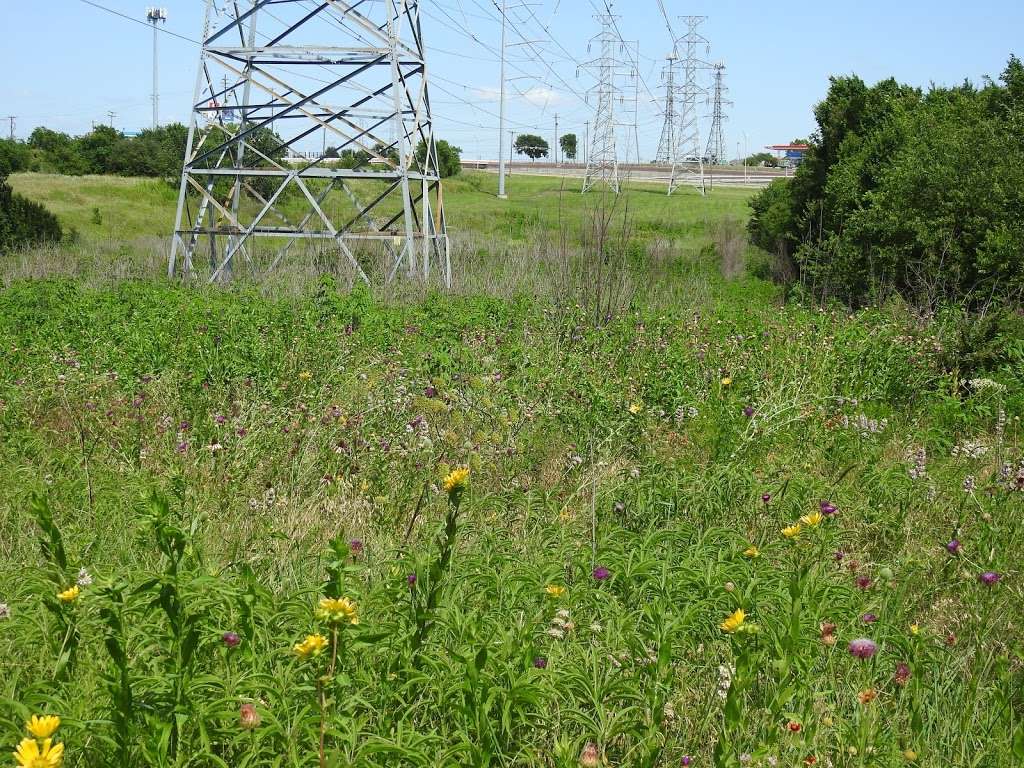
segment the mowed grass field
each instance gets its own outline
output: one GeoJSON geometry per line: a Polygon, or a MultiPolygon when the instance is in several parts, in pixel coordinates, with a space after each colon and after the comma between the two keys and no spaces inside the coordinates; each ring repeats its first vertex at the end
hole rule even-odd
{"type": "Polygon", "coordinates": [[[68,766],[835,766],[1015,766],[1024,761],[1024,620],[1021,555],[1024,550],[1024,345],[996,338],[1003,363],[966,368],[962,328],[952,313],[926,318],[899,304],[857,311],[804,304],[759,277],[764,258],[741,242],[747,192],[666,195],[645,184],[618,201],[629,223],[607,261],[619,299],[595,311],[583,231],[595,203],[547,178],[513,178],[508,203],[493,198],[494,177],[467,174],[444,193],[463,277],[454,292],[391,293],[322,276],[211,288],[162,278],[175,194],[158,181],[18,175],[14,188],[46,204],[80,233],[79,243],[8,257],[0,296],[0,746],[27,754],[60,744],[68,766]],[[31,715],[60,716],[50,743],[25,727],[31,715]],[[564,235],[574,246],[574,259],[559,263],[546,246],[564,235]]]}

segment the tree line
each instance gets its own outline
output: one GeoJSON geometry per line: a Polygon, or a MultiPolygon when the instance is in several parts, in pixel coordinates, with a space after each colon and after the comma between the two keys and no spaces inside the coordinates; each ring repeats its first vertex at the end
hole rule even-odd
{"type": "MultiPolygon", "coordinates": [[[[128,136],[109,126],[97,125],[87,134],[76,136],[42,127],[36,128],[26,142],[0,138],[0,175],[26,171],[67,175],[83,175],[88,174],[157,177],[175,182],[179,179],[188,136],[188,127],[175,123],[128,136]]],[[[257,129],[246,140],[250,148],[245,159],[246,164],[259,165],[264,162],[259,155],[279,161],[286,155],[281,138],[269,129],[257,129]]],[[[460,149],[440,139],[437,144],[440,175],[447,178],[461,172],[460,149]]],[[[337,163],[343,167],[359,167],[368,164],[373,156],[369,152],[328,148],[325,157],[338,159],[337,163]]],[[[398,159],[395,150],[380,145],[373,150],[377,156],[398,159]]],[[[421,166],[427,156],[425,143],[420,141],[415,154],[415,163],[421,166]]]]}
{"type": "Polygon", "coordinates": [[[896,293],[913,302],[933,307],[950,300],[977,306],[1001,299],[1019,306],[1024,295],[1024,64],[1012,56],[998,81],[987,80],[979,87],[967,82],[954,87],[932,87],[926,91],[888,79],[869,87],[857,76],[833,77],[827,96],[815,109],[817,128],[805,160],[792,178],[776,181],[753,199],[749,231],[754,243],[774,254],[775,274],[803,287],[819,300],[837,299],[854,306],[880,301],[896,293]]]}

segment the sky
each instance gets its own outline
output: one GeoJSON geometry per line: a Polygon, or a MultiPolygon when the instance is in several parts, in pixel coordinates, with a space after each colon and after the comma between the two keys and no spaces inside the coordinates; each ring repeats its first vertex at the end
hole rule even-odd
{"type": "MultiPolygon", "coordinates": [[[[813,106],[825,96],[831,75],[857,74],[871,84],[889,76],[923,88],[999,76],[1011,52],[1024,57],[1024,4],[1018,0],[983,0],[973,7],[946,0],[825,1],[787,12],[781,4],[750,0],[663,0],[675,35],[685,32],[681,14],[708,16],[699,29],[711,48],[699,52],[710,62],[723,62],[730,106],[725,106],[725,140],[731,157],[808,135],[814,130],[813,106]]],[[[152,34],[145,24],[131,22],[79,0],[0,0],[0,27],[6,32],[0,58],[0,136],[9,133],[8,115],[16,115],[16,136],[26,138],[39,125],[75,134],[86,132],[95,122],[111,123],[123,131],[138,131],[152,122],[152,34]]],[[[586,64],[600,53],[590,41],[600,30],[595,8],[604,0],[505,0],[508,4],[508,131],[538,133],[553,142],[557,114],[559,133],[576,132],[583,140],[586,121],[593,119],[597,99],[585,95],[596,83],[586,64]]],[[[500,15],[494,0],[421,0],[422,27],[426,43],[436,135],[462,148],[464,159],[493,159],[498,154],[500,15]]],[[[617,150],[621,160],[654,158],[662,128],[662,67],[674,44],[657,0],[613,0],[620,37],[638,44],[638,57],[617,49],[625,71],[638,71],[637,79],[624,78],[617,108],[617,150]]],[[[194,43],[163,33],[159,40],[161,122],[188,122],[199,51],[194,43]]],[[[204,0],[162,0],[168,16],[164,29],[188,38],[200,38],[204,0]]],[[[117,0],[96,0],[98,4],[144,22],[146,4],[117,0]]],[[[711,104],[698,103],[706,138],[711,104]]],[[[362,7],[384,8],[380,0],[369,0],[362,7]]]]}

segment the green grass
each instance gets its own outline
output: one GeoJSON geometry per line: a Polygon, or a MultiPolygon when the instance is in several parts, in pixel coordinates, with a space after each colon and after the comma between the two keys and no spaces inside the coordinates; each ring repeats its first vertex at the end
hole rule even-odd
{"type": "MultiPolygon", "coordinates": [[[[60,218],[62,225],[75,228],[85,238],[126,240],[138,237],[167,237],[174,224],[176,188],[160,180],[96,176],[72,177],[41,174],[14,174],[9,181],[15,191],[45,205],[60,218]],[[94,223],[93,210],[99,208],[102,224],[94,223]]],[[[574,222],[591,206],[596,195],[579,194],[579,180],[566,180],[564,187],[559,180],[532,176],[511,176],[508,183],[509,201],[496,198],[496,175],[472,172],[445,182],[445,203],[451,231],[522,238],[536,228],[546,231],[558,229],[560,208],[563,219],[574,222]]],[[[717,189],[704,199],[690,188],[682,188],[671,198],[657,185],[635,183],[627,186],[626,205],[638,231],[666,236],[693,236],[701,233],[706,221],[727,217],[746,219],[750,190],[717,189]]]]}
{"type": "MultiPolygon", "coordinates": [[[[0,293],[0,592],[11,616],[0,621],[0,747],[14,749],[29,714],[58,713],[68,766],[317,766],[343,766],[575,766],[588,764],[592,743],[602,764],[618,766],[739,765],[926,766],[1012,767],[1024,759],[1020,470],[1023,474],[1024,354],[969,383],[952,364],[953,326],[940,318],[926,322],[897,306],[855,312],[779,303],[777,289],[748,274],[723,278],[712,235],[721,220],[743,217],[743,193],[671,197],[638,191],[628,197],[640,243],[630,279],[666,283],[657,294],[647,286],[597,328],[589,311],[546,295],[425,294],[399,302],[370,289],[340,290],[330,278],[299,293],[193,287],[153,279],[92,284],[67,278],[13,282],[0,293]],[[324,594],[355,600],[360,624],[332,625],[315,610],[324,594]],[[788,539],[780,530],[818,511],[827,500],[839,511],[788,539]],[[447,470],[470,468],[465,496],[450,498],[440,485],[447,470]],[[328,639],[326,653],[303,661],[292,647],[314,631],[328,639]],[[863,662],[846,649],[859,636],[875,640],[879,653],[863,662]],[[83,567],[92,578],[72,603],[57,600],[83,567]],[[728,634],[719,625],[738,608],[748,614],[745,631],[728,634]],[[653,255],[661,237],[676,241],[659,267],[653,255]],[[987,570],[1001,575],[990,587],[978,579],[987,570]],[[911,473],[922,449],[924,474],[911,473]]],[[[508,208],[483,191],[494,177],[467,176],[445,192],[451,221],[496,246],[471,269],[496,271],[506,248],[559,231],[558,199],[572,224],[587,204],[546,179],[514,179],[508,208]]],[[[19,176],[14,185],[36,184],[67,223],[83,218],[83,238],[108,237],[78,208],[103,198],[162,212],[169,204],[142,181],[102,180],[75,205],[58,199],[90,181],[19,176]]],[[[160,226],[140,215],[125,237],[156,236],[160,226]]]]}

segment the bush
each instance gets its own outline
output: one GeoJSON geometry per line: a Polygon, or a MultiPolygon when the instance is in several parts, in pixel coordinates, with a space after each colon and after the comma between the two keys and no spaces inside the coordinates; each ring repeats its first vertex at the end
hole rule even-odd
{"type": "Polygon", "coordinates": [[[41,205],[33,202],[13,192],[4,175],[0,175],[0,252],[5,252],[20,247],[37,243],[59,241],[62,236],[61,228],[56,217],[41,205]]]}
{"type": "Polygon", "coordinates": [[[926,93],[889,79],[869,88],[857,77],[833,78],[827,98],[814,110],[819,128],[805,162],[790,181],[773,183],[753,200],[749,230],[754,243],[774,253],[793,253],[801,278],[819,299],[834,297],[854,305],[880,300],[893,291],[930,309],[949,299],[979,305],[993,297],[1020,301],[1024,289],[1024,64],[1012,56],[999,84],[990,82],[980,89],[967,84],[954,88],[934,88],[926,93]]]}

